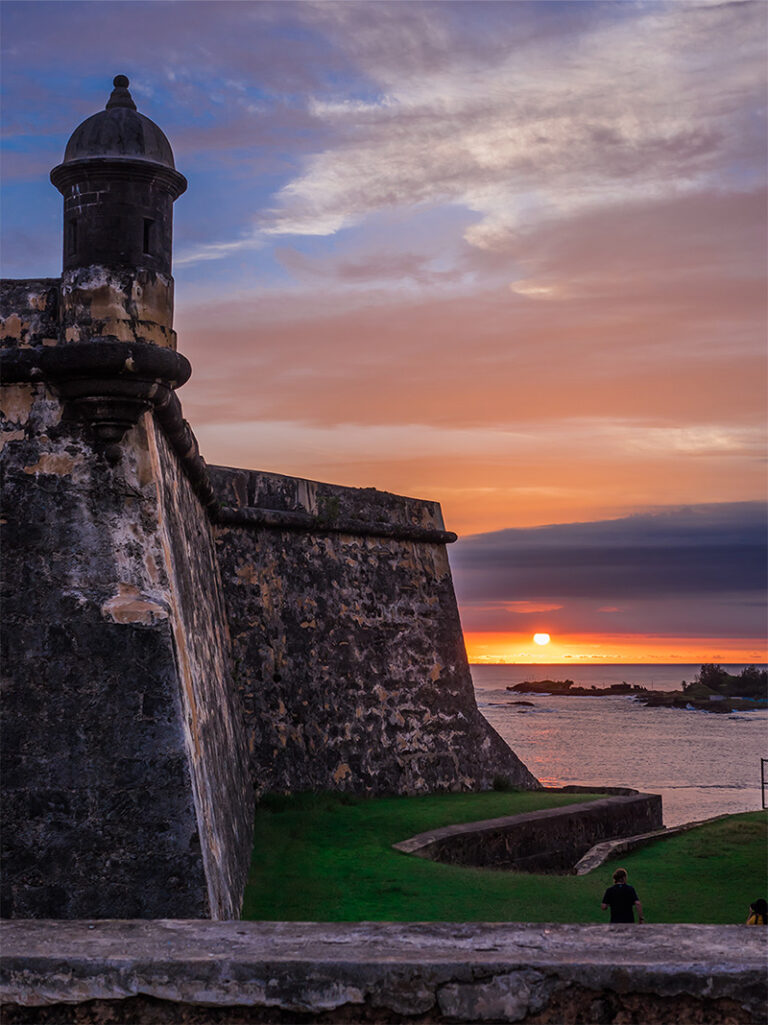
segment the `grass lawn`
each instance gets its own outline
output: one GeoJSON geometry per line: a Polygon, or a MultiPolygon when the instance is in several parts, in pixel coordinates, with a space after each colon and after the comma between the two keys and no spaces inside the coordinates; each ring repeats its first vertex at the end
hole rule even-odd
{"type": "MultiPolygon", "coordinates": [[[[493,921],[606,922],[607,916],[598,905],[615,866],[609,863],[585,877],[538,875],[443,865],[393,851],[390,844],[432,828],[585,801],[589,796],[491,792],[479,794],[444,794],[421,797],[364,799],[325,793],[266,798],[258,807],[251,874],[244,901],[244,920],[331,921],[493,921]]],[[[647,922],[739,923],[745,920],[749,903],[765,893],[768,814],[757,812],[732,817],[650,845],[620,859],[643,902],[647,922]]]]}

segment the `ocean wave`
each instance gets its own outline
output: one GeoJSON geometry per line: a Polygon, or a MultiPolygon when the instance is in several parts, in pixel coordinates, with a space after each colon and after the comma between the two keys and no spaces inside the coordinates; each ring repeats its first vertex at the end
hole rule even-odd
{"type": "Polygon", "coordinates": [[[695,715],[682,708],[649,707],[636,703],[630,694],[584,702],[573,696],[510,693],[499,688],[484,687],[477,696],[487,719],[537,777],[563,783],[626,785],[643,792],[662,793],[666,824],[698,820],[721,812],[728,813],[757,810],[761,803],[759,788],[760,757],[765,755],[765,729],[768,724],[768,709],[695,715]],[[530,701],[532,705],[514,705],[520,699],[530,701]]]}
{"type": "Polygon", "coordinates": [[[650,787],[654,785],[667,790],[749,790],[753,789],[760,790],[760,783],[739,783],[735,782],[727,784],[668,784],[664,783],[654,784],[649,784],[650,787]]]}

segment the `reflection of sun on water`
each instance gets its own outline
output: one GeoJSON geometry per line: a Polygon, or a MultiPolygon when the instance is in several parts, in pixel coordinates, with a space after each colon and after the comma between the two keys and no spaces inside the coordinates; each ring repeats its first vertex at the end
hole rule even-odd
{"type": "Polygon", "coordinates": [[[550,635],[547,633],[537,633],[533,635],[533,640],[537,645],[544,646],[550,643],[550,635]]]}

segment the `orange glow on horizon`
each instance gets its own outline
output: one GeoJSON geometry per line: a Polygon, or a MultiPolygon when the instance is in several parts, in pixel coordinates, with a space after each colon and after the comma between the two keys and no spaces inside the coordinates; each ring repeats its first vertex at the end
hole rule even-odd
{"type": "Polygon", "coordinates": [[[529,633],[467,632],[465,638],[468,657],[471,664],[598,664],[602,663],[719,664],[763,663],[768,661],[768,652],[763,638],[701,638],[627,635],[561,635],[542,648],[534,644],[529,633]]]}

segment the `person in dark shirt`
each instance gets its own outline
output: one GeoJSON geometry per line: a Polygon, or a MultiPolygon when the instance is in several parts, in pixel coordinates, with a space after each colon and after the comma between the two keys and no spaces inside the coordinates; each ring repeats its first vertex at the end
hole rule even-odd
{"type": "Polygon", "coordinates": [[[610,923],[634,923],[634,907],[638,908],[639,924],[644,922],[642,906],[635,889],[627,883],[627,872],[623,869],[617,869],[613,874],[614,884],[605,891],[601,906],[604,911],[610,908],[610,923]]]}

